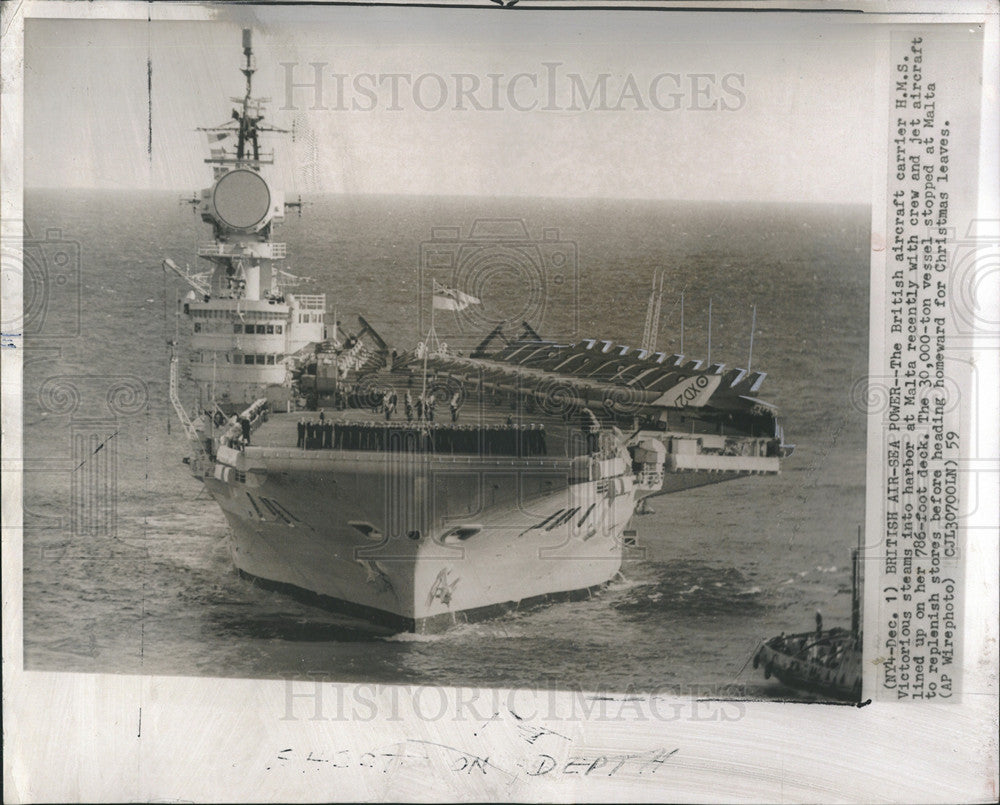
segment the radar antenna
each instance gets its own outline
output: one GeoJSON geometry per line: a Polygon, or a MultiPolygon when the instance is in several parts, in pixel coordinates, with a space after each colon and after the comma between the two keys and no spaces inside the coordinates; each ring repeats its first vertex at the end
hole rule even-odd
{"type": "Polygon", "coordinates": [[[237,138],[235,155],[222,148],[213,150],[212,156],[204,161],[211,164],[257,169],[261,164],[273,164],[273,153],[261,153],[258,135],[262,132],[290,133],[288,129],[264,126],[263,104],[271,99],[265,98],[255,98],[252,94],[252,82],[256,67],[252,44],[252,29],[243,29],[243,50],[245,62],[241,70],[247,82],[244,96],[230,99],[241,106],[231,112],[231,123],[213,127],[199,127],[200,131],[215,133],[210,139],[221,140],[235,133],[237,138]]]}

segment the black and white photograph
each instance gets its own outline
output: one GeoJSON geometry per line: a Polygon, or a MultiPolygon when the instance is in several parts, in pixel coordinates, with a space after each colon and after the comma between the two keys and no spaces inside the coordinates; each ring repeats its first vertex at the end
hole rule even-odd
{"type": "MultiPolygon", "coordinates": [[[[975,407],[967,383],[988,384],[992,364],[968,362],[991,302],[950,291],[959,270],[942,245],[976,203],[973,188],[946,184],[976,174],[979,125],[979,95],[946,104],[956,70],[981,69],[984,29],[958,23],[937,41],[834,15],[674,13],[663,7],[562,9],[496,0],[459,6],[95,3],[87,13],[56,2],[21,19],[21,161],[3,174],[17,179],[18,206],[4,206],[4,281],[21,283],[16,311],[4,291],[4,384],[18,359],[18,474],[19,522],[19,649],[24,679],[88,679],[145,693],[120,716],[139,742],[167,722],[152,679],[174,677],[205,724],[188,749],[207,746],[240,689],[237,723],[264,736],[241,783],[110,782],[14,786],[16,802],[58,796],[126,798],[589,800],[626,777],[628,799],[762,801],[778,797],[778,767],[700,791],[663,778],[702,766],[669,732],[757,722],[748,712],[790,714],[762,728],[788,737],[798,715],[833,719],[838,742],[885,701],[958,698],[962,679],[964,583],[976,547],[962,536],[988,500],[970,478],[965,432],[975,407]],[[402,721],[419,728],[376,748],[360,724],[402,721]],[[292,743],[290,730],[349,729],[351,742],[292,743]],[[518,745],[511,761],[454,735],[518,745]],[[659,739],[625,751],[630,725],[659,739]],[[952,299],[973,311],[966,331],[952,299]]],[[[865,783],[837,790],[829,767],[788,783],[781,801],[862,801],[865,783]]],[[[987,801],[995,742],[973,758],[987,777],[966,789],[969,801],[987,801]]],[[[179,721],[162,733],[186,743],[179,721]]]]}
{"type": "MultiPolygon", "coordinates": [[[[660,31],[614,55],[600,52],[614,33],[585,24],[559,64],[525,15],[506,14],[466,43],[450,28],[444,41],[417,47],[412,23],[432,25],[433,11],[342,12],[314,31],[228,22],[181,23],[38,21],[27,26],[25,221],[40,263],[67,255],[67,303],[36,315],[40,336],[77,327],[80,336],[46,352],[42,338],[25,343],[25,460],[52,467],[25,477],[25,657],[28,668],[261,677],[310,672],[345,681],[502,686],[554,683],[609,691],[744,684],[747,695],[790,696],[751,667],[759,638],[785,634],[814,645],[766,647],[761,672],[799,660],[817,695],[860,698],[858,622],[852,624],[851,555],[863,517],[865,409],[857,394],[867,371],[871,149],[864,123],[873,96],[844,74],[840,97],[803,86],[793,106],[784,68],[762,42],[738,42],[704,60],[682,39],[663,62],[660,31]],[[381,47],[357,54],[349,29],[357,37],[380,37],[381,47]],[[86,135],[54,119],[87,119],[86,135]]],[[[868,43],[843,36],[795,55],[802,62],[834,58],[861,76],[868,43]]]]}

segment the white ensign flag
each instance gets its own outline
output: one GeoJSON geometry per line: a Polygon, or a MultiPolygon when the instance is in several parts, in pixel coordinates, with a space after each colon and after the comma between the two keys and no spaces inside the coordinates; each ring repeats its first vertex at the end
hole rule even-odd
{"type": "Polygon", "coordinates": [[[433,307],[436,309],[457,311],[462,310],[473,304],[480,304],[480,299],[455,289],[446,288],[434,280],[433,287],[433,307]]]}

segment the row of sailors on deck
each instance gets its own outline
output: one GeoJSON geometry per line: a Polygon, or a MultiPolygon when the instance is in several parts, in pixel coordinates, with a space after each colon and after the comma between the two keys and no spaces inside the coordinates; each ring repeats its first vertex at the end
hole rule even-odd
{"type": "MultiPolygon", "coordinates": [[[[403,412],[407,422],[418,421],[434,422],[435,416],[435,410],[437,403],[437,396],[433,393],[425,393],[414,396],[408,389],[403,396],[403,412]]],[[[385,421],[390,421],[398,408],[399,400],[396,390],[388,387],[376,394],[371,409],[373,413],[384,413],[385,421]]],[[[452,424],[457,422],[462,402],[462,394],[456,390],[449,400],[449,411],[452,424]]]]}
{"type": "Polygon", "coordinates": [[[299,420],[297,447],[305,449],[390,450],[446,453],[519,456],[523,457],[547,455],[545,426],[540,424],[522,425],[429,425],[422,427],[411,427],[402,423],[368,422],[340,422],[299,420]]]}

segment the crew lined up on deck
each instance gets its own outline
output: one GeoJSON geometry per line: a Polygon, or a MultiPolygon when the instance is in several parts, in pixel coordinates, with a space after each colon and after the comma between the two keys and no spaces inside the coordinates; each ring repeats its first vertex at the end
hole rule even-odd
{"type": "MultiPolygon", "coordinates": [[[[339,410],[346,410],[350,408],[366,408],[376,415],[383,414],[385,421],[391,421],[400,408],[399,392],[395,388],[389,387],[373,389],[365,389],[356,383],[352,391],[346,391],[339,389],[334,392],[334,409],[339,410]]],[[[418,393],[406,389],[402,401],[402,412],[407,422],[418,421],[433,422],[438,399],[434,392],[418,393]]],[[[449,399],[449,411],[452,423],[457,422],[463,401],[462,393],[456,390],[449,399]]]]}
{"type": "MultiPolygon", "coordinates": [[[[356,387],[350,398],[344,397],[343,404],[339,404],[340,397],[338,397],[338,410],[345,410],[349,403],[357,407],[368,407],[360,401],[367,395],[372,414],[384,414],[385,421],[391,421],[399,406],[399,397],[396,389],[388,387],[366,394],[356,387]]],[[[418,421],[434,422],[435,412],[438,401],[437,395],[432,391],[414,395],[409,389],[404,392],[402,411],[407,422],[418,421]]],[[[461,391],[455,391],[448,401],[451,423],[457,423],[463,400],[461,391]]]]}
{"type": "Polygon", "coordinates": [[[328,449],[389,451],[409,451],[442,453],[520,456],[524,457],[546,455],[547,451],[545,426],[540,424],[522,425],[438,425],[412,426],[402,423],[368,421],[347,423],[321,420],[299,420],[297,428],[297,447],[307,449],[328,449]]]}

